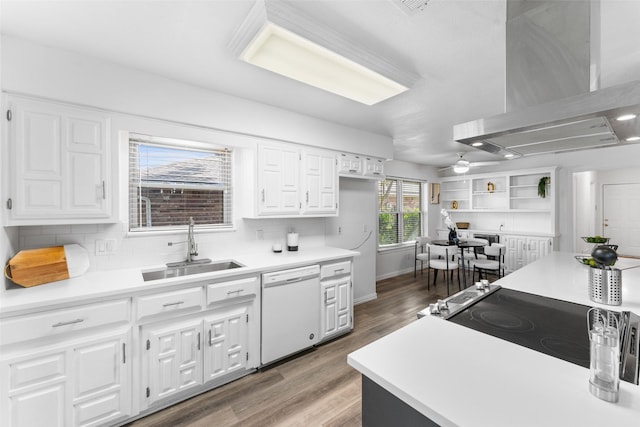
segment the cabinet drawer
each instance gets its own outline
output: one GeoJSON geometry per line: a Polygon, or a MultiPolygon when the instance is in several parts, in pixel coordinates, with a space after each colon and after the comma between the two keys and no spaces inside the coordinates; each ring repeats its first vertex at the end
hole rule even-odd
{"type": "Polygon", "coordinates": [[[257,277],[252,277],[233,281],[211,284],[207,286],[207,305],[217,302],[239,297],[253,295],[257,295],[259,288],[259,282],[257,277]]]}
{"type": "Polygon", "coordinates": [[[18,342],[49,337],[71,332],[81,331],[89,328],[119,322],[129,322],[129,300],[119,300],[117,301],[79,306],[21,316],[11,319],[0,321],[0,344],[5,345],[18,342]]]}
{"type": "Polygon", "coordinates": [[[321,279],[325,279],[330,277],[349,274],[351,273],[351,260],[339,262],[323,265],[321,267],[321,271],[320,275],[321,279]]]}
{"type": "Polygon", "coordinates": [[[169,313],[180,310],[180,311],[188,309],[194,310],[198,310],[202,308],[202,287],[197,287],[177,291],[167,292],[137,298],[137,320],[147,317],[165,313],[169,313]]]}

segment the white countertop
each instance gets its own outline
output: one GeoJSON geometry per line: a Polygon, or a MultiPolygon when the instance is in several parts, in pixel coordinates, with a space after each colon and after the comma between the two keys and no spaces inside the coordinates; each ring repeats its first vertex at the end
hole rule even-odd
{"type": "MultiPolygon", "coordinates": [[[[615,404],[604,402],[589,393],[589,370],[573,364],[438,318],[427,316],[348,355],[349,364],[438,424],[445,426],[610,426],[623,427],[640,425],[640,386],[620,381],[620,401],[615,404]]],[[[588,267],[581,265],[573,258],[573,254],[556,252],[499,280],[501,286],[593,306],[597,305],[590,301],[587,293],[588,267]]],[[[622,270],[623,305],[619,307],[602,306],[617,310],[628,309],[640,314],[640,268],[622,270]]],[[[626,263],[640,265],[639,260],[621,260],[621,267],[626,263]]]]}
{"type": "Polygon", "coordinates": [[[180,288],[196,281],[233,279],[233,277],[298,267],[306,265],[357,256],[359,252],[332,247],[317,247],[304,249],[294,252],[275,253],[268,251],[232,253],[224,260],[233,259],[245,267],[221,271],[145,282],[142,277],[142,271],[163,267],[163,264],[147,266],[143,266],[139,268],[91,272],[79,277],[50,283],[28,288],[15,287],[7,290],[0,295],[0,318],[30,311],[78,302],[88,302],[107,298],[128,297],[134,294],[167,289],[180,288]]]}

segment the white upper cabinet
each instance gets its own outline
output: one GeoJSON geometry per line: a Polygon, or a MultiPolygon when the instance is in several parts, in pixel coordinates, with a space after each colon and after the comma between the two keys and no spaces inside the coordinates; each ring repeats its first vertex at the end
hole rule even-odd
{"type": "Polygon", "coordinates": [[[257,208],[255,214],[259,217],[329,216],[337,214],[338,180],[336,158],[335,153],[329,151],[301,148],[295,145],[287,144],[280,144],[266,145],[260,144],[258,148],[257,165],[257,208]]]}
{"type": "Polygon", "coordinates": [[[297,148],[282,146],[266,146],[260,145],[258,149],[258,179],[259,215],[277,215],[298,214],[300,209],[299,196],[299,163],[300,155],[297,148]]]}
{"type": "Polygon", "coordinates": [[[302,214],[322,214],[320,213],[335,214],[337,211],[337,184],[336,161],[334,153],[325,151],[317,151],[303,150],[302,155],[302,178],[304,194],[303,193],[302,214]]]}
{"type": "Polygon", "coordinates": [[[9,170],[9,184],[5,191],[5,207],[8,211],[7,225],[27,225],[114,222],[112,216],[115,185],[110,179],[110,118],[101,112],[19,97],[11,96],[8,100],[9,140],[5,163],[9,170]]]}
{"type": "Polygon", "coordinates": [[[356,155],[357,154],[340,153],[338,156],[338,172],[340,176],[346,176],[350,177],[381,180],[385,178],[384,171],[384,166],[385,160],[380,158],[356,155]]]}

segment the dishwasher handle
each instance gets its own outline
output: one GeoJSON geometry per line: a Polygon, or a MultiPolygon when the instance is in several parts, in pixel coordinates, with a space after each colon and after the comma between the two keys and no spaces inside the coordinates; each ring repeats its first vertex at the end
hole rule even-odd
{"type": "Polygon", "coordinates": [[[319,275],[313,275],[315,276],[298,277],[292,278],[288,278],[284,280],[275,281],[271,282],[263,282],[263,288],[268,288],[280,286],[289,285],[300,282],[306,281],[317,280],[319,281],[319,275]]]}
{"type": "Polygon", "coordinates": [[[295,269],[285,270],[269,273],[262,274],[262,283],[264,288],[299,282],[305,280],[310,280],[319,277],[320,270],[318,265],[314,265],[295,269]]]}

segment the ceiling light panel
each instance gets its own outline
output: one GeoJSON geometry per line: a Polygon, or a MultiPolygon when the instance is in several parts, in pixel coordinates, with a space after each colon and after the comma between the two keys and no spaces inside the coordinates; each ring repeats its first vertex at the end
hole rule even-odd
{"type": "Polygon", "coordinates": [[[267,23],[254,41],[240,57],[245,61],[293,79],[368,105],[374,104],[403,92],[408,88],[375,72],[287,30],[273,24],[267,23]]]}
{"type": "Polygon", "coordinates": [[[330,29],[323,27],[290,5],[277,1],[266,1],[258,0],[230,43],[231,50],[242,60],[285,76],[362,103],[371,105],[406,91],[420,76],[399,69],[389,61],[360,47],[355,46],[330,29]]]}

